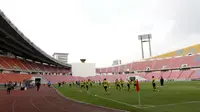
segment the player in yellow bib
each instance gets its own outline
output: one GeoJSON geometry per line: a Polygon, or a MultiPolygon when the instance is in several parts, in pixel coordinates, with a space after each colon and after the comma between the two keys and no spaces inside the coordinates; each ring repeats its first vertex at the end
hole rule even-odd
{"type": "Polygon", "coordinates": [[[117,89],[121,89],[120,84],[120,83],[117,78],[115,82],[116,88],[117,89]]]}
{"type": "Polygon", "coordinates": [[[131,81],[129,79],[127,83],[128,91],[130,91],[130,89],[131,81]]]}
{"type": "Polygon", "coordinates": [[[83,87],[84,89],[84,81],[81,81],[81,85],[80,83],[82,89],[83,87]]]}
{"type": "Polygon", "coordinates": [[[87,79],[85,82],[87,92],[89,88],[89,80],[87,81],[87,79]]]}
{"type": "Polygon", "coordinates": [[[123,89],[124,82],[121,78],[120,80],[121,88],[123,89]]]}
{"type": "Polygon", "coordinates": [[[92,88],[92,81],[89,79],[88,80],[89,84],[92,88]]]}
{"type": "Polygon", "coordinates": [[[70,87],[72,87],[72,81],[70,81],[69,84],[70,87]]]}
{"type": "Polygon", "coordinates": [[[152,77],[152,81],[153,91],[157,91],[155,90],[159,91],[156,87],[156,81],[153,75],[152,77]]]}
{"type": "Polygon", "coordinates": [[[106,78],[103,80],[103,86],[106,93],[109,92],[107,90],[108,86],[109,86],[107,81],[106,78]]]}

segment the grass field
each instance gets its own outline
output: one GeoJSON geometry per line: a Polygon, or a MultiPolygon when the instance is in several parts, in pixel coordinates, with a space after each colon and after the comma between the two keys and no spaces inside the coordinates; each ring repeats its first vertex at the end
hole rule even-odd
{"type": "Polygon", "coordinates": [[[86,89],[81,89],[76,87],[72,87],[70,88],[69,86],[65,85],[61,88],[57,88],[57,85],[54,86],[64,95],[69,98],[89,103],[106,107],[108,107],[135,112],[191,112],[189,111],[196,112],[200,112],[200,83],[199,81],[195,81],[193,82],[167,82],[165,83],[165,87],[159,88],[160,92],[153,92],[152,89],[151,83],[140,83],[141,93],[140,91],[141,103],[142,106],[138,106],[138,97],[137,93],[133,87],[133,85],[130,91],[128,92],[126,88],[120,91],[116,90],[114,86],[112,86],[107,90],[111,93],[109,95],[105,94],[103,87],[99,87],[98,85],[94,85],[93,87],[90,87],[88,92],[87,93],[86,89]]]}

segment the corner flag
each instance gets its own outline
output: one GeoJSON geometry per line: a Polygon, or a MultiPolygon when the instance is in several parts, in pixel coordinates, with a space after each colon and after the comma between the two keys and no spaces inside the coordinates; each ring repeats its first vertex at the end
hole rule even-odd
{"type": "Polygon", "coordinates": [[[138,98],[139,106],[141,105],[140,100],[140,88],[138,80],[136,82],[136,90],[138,94],[138,98]]]}
{"type": "Polygon", "coordinates": [[[140,89],[138,79],[136,82],[136,91],[139,92],[140,92],[140,89]]]}

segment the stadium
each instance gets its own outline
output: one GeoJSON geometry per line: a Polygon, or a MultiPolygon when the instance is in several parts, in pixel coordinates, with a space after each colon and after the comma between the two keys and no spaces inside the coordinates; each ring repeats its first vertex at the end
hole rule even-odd
{"type": "Polygon", "coordinates": [[[124,111],[139,112],[186,112],[190,111],[199,112],[200,110],[199,106],[200,102],[199,92],[200,92],[199,86],[200,74],[199,66],[200,64],[200,44],[184,48],[140,61],[136,61],[125,64],[112,66],[101,68],[95,68],[95,65],[86,63],[82,58],[81,63],[75,64],[66,64],[59,61],[50,56],[38,47],[20,32],[5,15],[1,10],[0,12],[0,82],[1,86],[0,95],[0,112],[120,112],[124,111]],[[4,84],[7,84],[11,82],[17,84],[14,90],[13,89],[9,95],[5,92],[4,84]],[[130,91],[127,91],[126,85],[131,77],[136,78],[138,82],[136,89],[131,83],[130,91]],[[92,86],[89,86],[89,90],[87,90],[78,86],[77,82],[81,82],[91,80],[92,86]],[[124,87],[119,90],[115,88],[115,84],[116,79],[123,80],[124,87]],[[106,94],[101,84],[105,78],[109,85],[108,90],[109,94],[106,94]],[[151,81],[153,76],[156,81],[156,91],[153,92],[151,81]],[[41,83],[40,91],[36,91],[35,86],[37,82],[41,83]],[[165,87],[160,86],[160,80],[162,76],[165,81],[165,87]],[[29,82],[30,80],[29,86],[24,86],[22,91],[21,83],[29,82]],[[52,85],[50,89],[46,86],[50,81],[52,85]],[[78,76],[82,74],[92,75],[90,76],[78,76]],[[62,83],[60,88],[57,83],[62,83]]]}

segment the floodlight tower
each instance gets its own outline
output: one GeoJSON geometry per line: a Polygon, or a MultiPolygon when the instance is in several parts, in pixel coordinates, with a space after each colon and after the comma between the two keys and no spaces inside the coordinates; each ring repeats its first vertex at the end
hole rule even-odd
{"type": "Polygon", "coordinates": [[[150,34],[145,34],[141,35],[138,35],[138,40],[142,41],[141,42],[142,55],[142,59],[144,59],[144,53],[143,46],[143,42],[148,42],[149,44],[149,48],[150,58],[152,56],[151,49],[151,41],[150,41],[152,37],[152,35],[150,34]]]}

